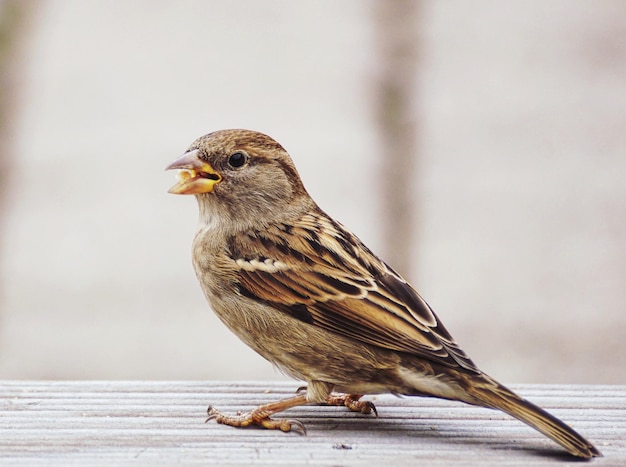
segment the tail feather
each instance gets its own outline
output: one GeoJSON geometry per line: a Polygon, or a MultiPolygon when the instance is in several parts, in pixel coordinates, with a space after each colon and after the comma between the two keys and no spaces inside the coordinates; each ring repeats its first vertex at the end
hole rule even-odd
{"type": "Polygon", "coordinates": [[[542,433],[559,444],[571,454],[575,456],[588,459],[594,457],[602,457],[601,453],[587,440],[566,424],[554,416],[527,400],[522,398],[507,388],[488,377],[485,378],[492,384],[486,385],[478,384],[471,387],[468,392],[478,401],[478,405],[500,410],[525,423],[542,433]]]}

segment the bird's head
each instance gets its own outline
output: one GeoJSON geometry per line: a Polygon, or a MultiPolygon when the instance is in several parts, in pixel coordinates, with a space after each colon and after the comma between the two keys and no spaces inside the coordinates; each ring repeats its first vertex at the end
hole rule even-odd
{"type": "Polygon", "coordinates": [[[280,144],[268,136],[258,132],[246,130],[220,130],[201,137],[194,141],[184,154],[167,167],[166,170],[178,169],[178,183],[168,191],[175,194],[195,194],[198,200],[201,216],[206,215],[223,220],[229,220],[242,225],[258,222],[263,223],[263,218],[276,219],[307,206],[309,197],[290,157],[280,144]]]}

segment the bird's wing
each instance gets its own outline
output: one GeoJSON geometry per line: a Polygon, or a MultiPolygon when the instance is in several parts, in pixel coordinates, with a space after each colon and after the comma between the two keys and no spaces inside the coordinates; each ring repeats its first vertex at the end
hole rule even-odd
{"type": "Polygon", "coordinates": [[[443,365],[479,372],[474,364],[455,342],[429,306],[407,282],[379,259],[352,234],[322,212],[302,217],[297,223],[272,226],[263,231],[249,232],[231,239],[229,246],[231,256],[238,266],[239,292],[248,297],[268,304],[300,320],[346,337],[383,348],[415,355],[443,365]]]}

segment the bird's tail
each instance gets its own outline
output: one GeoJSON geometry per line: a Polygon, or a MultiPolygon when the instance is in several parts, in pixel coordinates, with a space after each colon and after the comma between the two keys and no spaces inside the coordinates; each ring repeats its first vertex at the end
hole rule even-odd
{"type": "Polygon", "coordinates": [[[467,391],[479,402],[471,402],[479,405],[503,411],[515,418],[534,428],[565,448],[572,455],[583,458],[602,457],[601,453],[587,440],[566,424],[554,416],[515,393],[486,375],[484,375],[487,384],[475,384],[467,391]]]}

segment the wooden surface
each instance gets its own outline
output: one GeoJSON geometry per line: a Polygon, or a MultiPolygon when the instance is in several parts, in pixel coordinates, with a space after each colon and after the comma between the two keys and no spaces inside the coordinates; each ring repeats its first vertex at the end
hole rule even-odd
{"type": "MultiPolygon", "coordinates": [[[[358,414],[336,407],[307,406],[286,411],[287,417],[300,419],[308,429],[307,436],[252,428],[238,429],[204,422],[207,405],[212,404],[224,411],[248,410],[256,405],[292,395],[298,383],[146,382],[104,381],[100,382],[56,382],[0,381],[0,463],[28,465],[108,464],[181,464],[352,465],[567,465],[576,462],[555,444],[527,426],[498,412],[457,403],[423,398],[371,397],[378,409],[379,418],[358,414]]],[[[592,460],[593,465],[626,465],[626,386],[511,385],[514,389],[567,422],[596,444],[606,457],[592,460]]]]}

